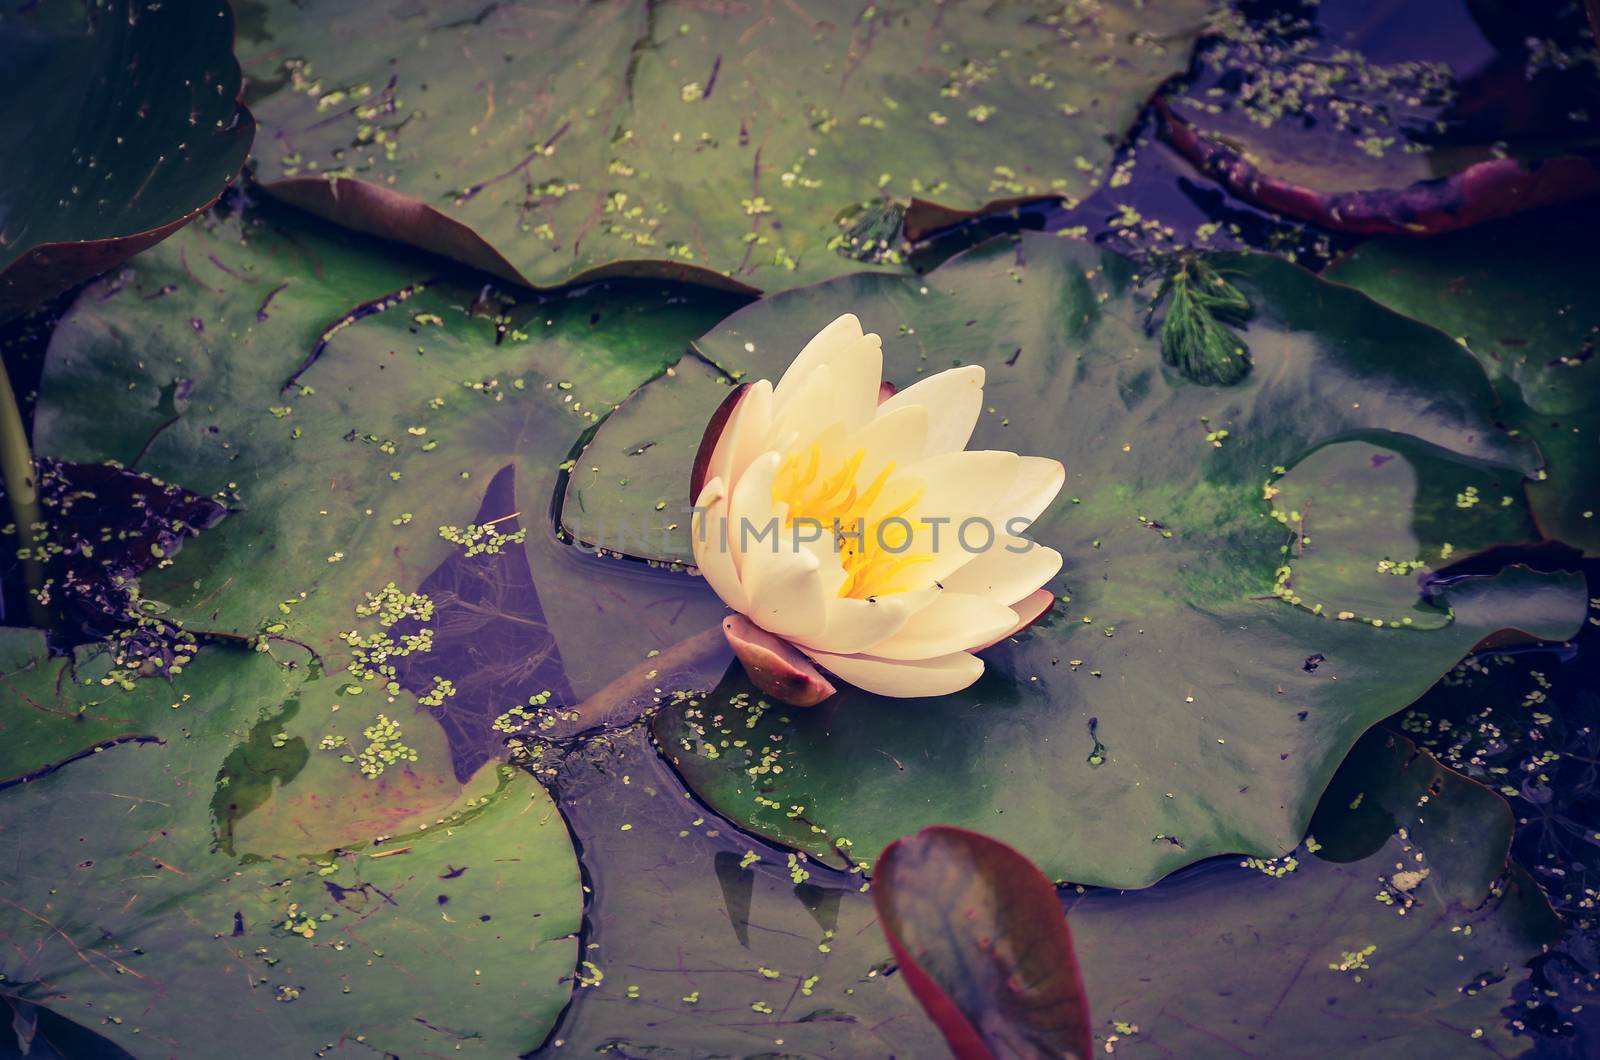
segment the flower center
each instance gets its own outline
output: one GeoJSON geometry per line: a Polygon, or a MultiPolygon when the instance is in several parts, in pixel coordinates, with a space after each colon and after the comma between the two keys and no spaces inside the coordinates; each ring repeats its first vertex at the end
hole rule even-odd
{"type": "Polygon", "coordinates": [[[824,442],[820,439],[805,447],[792,450],[785,456],[774,479],[773,502],[788,504],[784,531],[798,534],[793,525],[801,522],[808,532],[831,537],[845,575],[837,593],[841,597],[865,598],[894,590],[905,571],[931,559],[931,555],[915,548],[913,526],[904,516],[923,496],[922,484],[893,480],[894,461],[889,461],[862,486],[861,471],[867,450],[857,449],[831,471],[824,468],[824,442]]]}

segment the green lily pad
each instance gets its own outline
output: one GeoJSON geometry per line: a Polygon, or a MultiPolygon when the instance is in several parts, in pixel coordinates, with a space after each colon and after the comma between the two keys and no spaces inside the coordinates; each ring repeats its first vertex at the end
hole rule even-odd
{"type": "Polygon", "coordinates": [[[729,376],[700,357],[686,356],[658,379],[629,396],[604,421],[599,431],[574,461],[561,498],[560,517],[563,532],[584,544],[625,554],[644,555],[666,562],[693,564],[685,514],[691,501],[685,470],[699,446],[709,420],[728,393],[729,376]]]}
{"type": "Polygon", "coordinates": [[[0,715],[0,785],[19,782],[73,759],[131,741],[155,740],[148,719],[121,709],[127,702],[120,684],[110,679],[92,691],[71,686],[75,660],[48,657],[44,631],[30,628],[0,627],[0,682],[7,688],[12,706],[0,715]]]}
{"type": "MultiPolygon", "coordinates": [[[[1338,760],[1366,727],[1409,702],[1483,638],[1507,626],[1559,640],[1582,621],[1582,578],[1511,570],[1493,579],[1439,579],[1454,562],[1495,545],[1533,537],[1520,482],[1539,467],[1534,447],[1495,428],[1492,390],[1475,360],[1447,337],[1281,261],[1240,254],[1215,260],[1256,310],[1242,334],[1254,365],[1238,386],[1198,386],[1164,363],[1144,320],[1154,284],[1137,284],[1123,258],[1064,239],[1031,236],[974,249],[922,279],[861,275],[783,294],[736,313],[695,347],[731,378],[777,377],[801,341],[847,310],[885,337],[886,375],[901,385],[955,363],[984,364],[989,382],[974,446],[1058,457],[1068,467],[1065,490],[1031,533],[1066,556],[1056,611],[1041,627],[990,653],[990,676],[969,691],[935,701],[896,704],[851,691],[811,712],[769,711],[749,729],[747,747],[723,752],[721,728],[747,729],[746,710],[727,699],[750,688],[734,678],[702,705],[661,713],[656,732],[693,789],[739,824],[821,856],[848,840],[857,856],[931,822],[968,826],[1014,845],[1058,878],[1135,887],[1206,855],[1236,850],[1272,856],[1294,845],[1338,760]],[[1094,814],[1062,814],[1065,805],[1095,806],[1094,814]]],[[[652,402],[648,390],[625,405],[617,437],[603,424],[575,466],[599,469],[584,487],[589,504],[637,512],[688,481],[689,454],[645,477],[626,469],[629,451],[650,440],[648,403],[662,432],[681,431],[675,409],[709,407],[714,398],[652,402]]],[[[656,558],[682,560],[690,551],[682,530],[656,558]]],[[[706,391],[725,392],[712,373],[688,373],[706,391]]]]}
{"type": "Polygon", "coordinates": [[[392,761],[377,775],[318,743],[336,730],[362,726],[358,703],[337,711],[339,678],[244,649],[207,648],[174,680],[148,678],[106,691],[104,657],[87,656],[62,680],[57,702],[133,718],[151,740],[108,748],[0,792],[0,840],[17,854],[0,867],[0,933],[8,942],[0,961],[3,992],[88,1025],[135,1054],[189,1055],[242,1036],[274,1056],[312,1052],[344,1039],[394,1054],[448,1050],[502,1056],[537,1048],[568,1000],[583,901],[577,864],[564,826],[544,789],[514,768],[490,766],[464,788],[453,783],[442,738],[415,726],[410,696],[385,705],[420,751],[416,762],[392,761]],[[278,804],[319,799],[338,808],[321,829],[244,829],[256,821],[293,819],[278,804]],[[380,821],[364,820],[360,800],[381,789],[388,814],[380,821]],[[416,797],[430,787],[449,793],[442,801],[416,797]]]}
{"type": "Polygon", "coordinates": [[[1326,277],[1359,288],[1384,305],[1435,326],[1462,343],[1483,365],[1500,400],[1498,418],[1537,444],[1546,461],[1544,473],[1527,487],[1533,514],[1544,534],[1595,555],[1600,548],[1600,381],[1600,312],[1592,295],[1600,278],[1587,234],[1600,220],[1600,210],[1584,207],[1549,211],[1427,241],[1387,240],[1371,242],[1329,268],[1326,277]]]}
{"type": "Polygon", "coordinates": [[[902,236],[1031,199],[1080,198],[1104,179],[1114,150],[1155,88],[1184,68],[1210,3],[1190,0],[1069,6],[1031,1],[1005,5],[772,4],[737,10],[626,0],[590,7],[455,0],[374,10],[271,0],[240,50],[261,124],[257,177],[272,194],[354,227],[415,243],[513,281],[542,287],[620,274],[689,278],[744,289],[779,289],[865,268],[899,265],[902,236]]]}
{"type": "MultiPolygon", "coordinates": [[[[88,461],[119,460],[221,498],[233,512],[217,527],[188,544],[174,565],[143,577],[142,594],[166,605],[165,618],[193,630],[254,639],[285,650],[309,646],[330,672],[343,671],[358,653],[346,633],[369,638],[386,628],[356,610],[392,582],[402,595],[421,589],[460,594],[468,581],[487,587],[475,599],[480,614],[521,636],[525,658],[550,657],[553,670],[520,674],[530,686],[515,700],[493,701],[509,684],[467,688],[483,669],[465,657],[452,669],[431,666],[450,646],[399,656],[396,677],[424,699],[440,678],[460,687],[429,706],[454,719],[454,752],[465,776],[501,745],[494,718],[540,692],[586,696],[656,649],[716,623],[719,608],[695,583],[584,555],[539,528],[574,446],[606,411],[680,357],[689,340],[744,300],[652,281],[596,287],[578,294],[518,301],[440,264],[281,209],[205,219],[92,289],[60,323],[48,354],[34,430],[37,451],[88,461]],[[488,510],[486,498],[502,472],[510,477],[488,510]],[[513,552],[523,557],[522,569],[498,568],[513,552]],[[456,558],[489,578],[446,566],[456,558]],[[176,393],[175,413],[163,410],[164,396],[176,393]]],[[[470,651],[470,630],[453,642],[470,651]]]]}
{"type": "Polygon", "coordinates": [[[117,0],[92,6],[53,3],[12,5],[0,18],[0,155],[8,159],[0,182],[0,320],[15,315],[160,241],[214,202],[245,160],[255,129],[250,112],[238,101],[241,73],[232,52],[234,22],[228,3],[168,4],[117,0]]]}

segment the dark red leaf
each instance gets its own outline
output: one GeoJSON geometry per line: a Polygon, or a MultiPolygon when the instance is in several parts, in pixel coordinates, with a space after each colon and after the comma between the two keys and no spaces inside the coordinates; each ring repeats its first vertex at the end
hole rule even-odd
{"type": "Polygon", "coordinates": [[[909,987],[943,1034],[958,1060],[1005,1058],[1088,1057],[1092,1047],[1089,1012],[1068,925],[1053,885],[1030,861],[1013,848],[977,833],[949,826],[933,826],[889,844],[876,864],[872,886],[880,921],[909,987]]]}
{"type": "Polygon", "coordinates": [[[1242,200],[1271,211],[1333,230],[1357,234],[1431,235],[1451,231],[1538,207],[1573,201],[1600,192],[1600,164],[1586,157],[1560,156],[1527,163],[1509,157],[1478,162],[1448,177],[1417,182],[1408,186],[1332,193],[1305,187],[1263,171],[1232,146],[1208,136],[1175,115],[1163,101],[1156,100],[1162,135],[1188,162],[1242,200]]]}

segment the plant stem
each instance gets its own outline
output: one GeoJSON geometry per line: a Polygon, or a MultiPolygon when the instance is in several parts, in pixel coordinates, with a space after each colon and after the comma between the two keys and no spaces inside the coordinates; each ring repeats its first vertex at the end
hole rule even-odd
{"type": "Polygon", "coordinates": [[[544,735],[556,738],[568,737],[597,728],[613,728],[628,724],[655,702],[658,688],[664,687],[677,678],[693,675],[712,667],[725,667],[732,655],[719,623],[661,651],[659,655],[644,660],[585,699],[575,709],[574,716],[544,735]]]}
{"type": "Polygon", "coordinates": [[[40,552],[44,537],[38,495],[37,467],[32,454],[17,400],[8,375],[0,365],[0,474],[10,506],[19,550],[23,553],[22,567],[30,619],[35,626],[48,629],[53,625],[50,609],[41,598],[44,585],[44,566],[40,552]]]}

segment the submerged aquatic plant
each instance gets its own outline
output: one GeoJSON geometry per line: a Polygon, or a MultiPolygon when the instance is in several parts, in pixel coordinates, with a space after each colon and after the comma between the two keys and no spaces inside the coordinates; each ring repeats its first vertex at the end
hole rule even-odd
{"type": "Polygon", "coordinates": [[[1169,303],[1161,328],[1161,358],[1194,382],[1210,385],[1231,385],[1243,379],[1252,364],[1248,348],[1229,326],[1245,323],[1252,310],[1245,296],[1202,259],[1186,255],[1176,260],[1159,290],[1152,310],[1166,297],[1169,303]]]}

